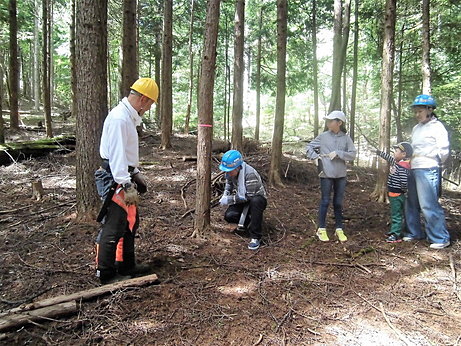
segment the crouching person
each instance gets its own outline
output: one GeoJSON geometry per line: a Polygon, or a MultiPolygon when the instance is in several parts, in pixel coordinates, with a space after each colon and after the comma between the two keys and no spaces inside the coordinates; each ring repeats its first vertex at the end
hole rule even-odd
{"type": "Polygon", "coordinates": [[[241,228],[246,228],[249,232],[251,240],[248,246],[249,250],[257,250],[260,246],[262,234],[262,225],[263,213],[267,205],[266,192],[259,174],[253,167],[245,163],[240,152],[236,150],[230,150],[223,155],[219,170],[226,172],[226,181],[224,193],[220,200],[220,205],[229,205],[224,217],[227,222],[237,224],[241,228]]]}

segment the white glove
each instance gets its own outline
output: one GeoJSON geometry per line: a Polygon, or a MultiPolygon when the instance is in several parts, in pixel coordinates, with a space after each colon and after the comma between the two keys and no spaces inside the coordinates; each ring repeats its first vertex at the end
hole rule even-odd
{"type": "Polygon", "coordinates": [[[334,160],[333,159],[338,156],[337,155],[336,151],[333,151],[329,153],[328,156],[330,159],[330,160],[334,160]]]}
{"type": "Polygon", "coordinates": [[[318,157],[313,160],[313,161],[316,167],[317,166],[318,168],[320,158],[318,157]]]}
{"type": "Polygon", "coordinates": [[[220,199],[219,202],[221,206],[227,205],[229,202],[228,193],[226,196],[226,192],[220,199]]]}

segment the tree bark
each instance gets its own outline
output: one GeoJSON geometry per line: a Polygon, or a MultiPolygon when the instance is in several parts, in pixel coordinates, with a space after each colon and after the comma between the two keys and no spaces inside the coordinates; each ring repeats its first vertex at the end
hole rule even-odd
{"type": "Polygon", "coordinates": [[[313,68],[313,78],[314,100],[314,137],[317,137],[319,133],[319,95],[318,74],[318,70],[317,47],[317,18],[316,14],[317,10],[317,1],[313,0],[312,3],[312,44],[313,58],[312,62],[313,68]]]}
{"type": "Polygon", "coordinates": [[[194,58],[193,45],[192,47],[193,41],[193,30],[195,10],[195,0],[191,0],[191,7],[189,27],[189,41],[188,45],[189,59],[189,82],[188,101],[186,114],[185,119],[184,133],[189,135],[190,129],[190,122],[192,103],[193,99],[194,77],[194,58]]]}
{"type": "Polygon", "coordinates": [[[430,0],[422,0],[422,77],[423,85],[422,90],[423,94],[432,94],[431,79],[430,53],[430,0]]]}
{"type": "Polygon", "coordinates": [[[161,149],[167,149],[171,148],[172,118],[172,112],[173,114],[172,105],[172,62],[173,18],[173,0],[164,0],[164,15],[163,40],[162,65],[161,100],[160,104],[162,121],[161,122],[161,149]]]}
{"type": "MultiPolygon", "coordinates": [[[[388,152],[390,143],[390,130],[392,102],[393,80],[393,75],[395,48],[395,35],[396,13],[396,0],[386,0],[386,5],[384,25],[383,56],[381,82],[381,94],[380,125],[379,149],[388,152]]],[[[378,160],[378,175],[376,185],[372,194],[379,202],[385,202],[387,198],[386,193],[386,184],[389,167],[386,160],[378,160]]]]}
{"type": "Polygon", "coordinates": [[[3,70],[2,65],[0,59],[0,144],[4,144],[5,142],[5,132],[3,114],[3,107],[2,109],[3,101],[4,90],[3,79],[3,70]]]}
{"type": "Polygon", "coordinates": [[[359,0],[355,0],[354,19],[355,17],[354,30],[353,57],[353,74],[352,79],[351,102],[350,118],[349,131],[349,135],[354,143],[355,137],[355,124],[356,102],[358,74],[358,52],[359,30],[359,0]]]}
{"type": "Polygon", "coordinates": [[[197,153],[198,160],[197,165],[196,206],[196,215],[194,225],[193,237],[202,237],[209,232],[210,226],[211,174],[212,127],[213,121],[213,96],[215,76],[216,60],[216,51],[218,30],[219,16],[220,0],[208,0],[205,33],[205,43],[201,66],[201,76],[199,86],[199,106],[198,113],[199,117],[198,126],[197,153]]]}
{"type": "Polygon", "coordinates": [[[72,0],[72,6],[71,4],[72,11],[71,15],[70,36],[70,53],[71,75],[71,82],[72,100],[72,104],[71,115],[76,116],[77,110],[77,101],[76,97],[77,93],[77,88],[76,63],[76,50],[75,46],[76,42],[76,0],[72,0]]]}
{"type": "Polygon", "coordinates": [[[43,92],[44,117],[45,121],[46,133],[47,137],[51,138],[53,136],[52,131],[51,105],[50,74],[50,21],[49,0],[42,0],[42,32],[43,36],[42,49],[42,70],[43,92]]]}
{"type": "Polygon", "coordinates": [[[76,132],[77,141],[76,154],[76,174],[77,210],[80,218],[94,217],[96,209],[99,205],[99,199],[96,192],[94,181],[94,171],[100,165],[99,146],[103,123],[108,111],[107,102],[107,0],[77,0],[76,55],[77,97],[76,132]]]}
{"type": "Polygon", "coordinates": [[[132,84],[137,80],[139,72],[138,71],[138,57],[137,34],[137,21],[136,17],[137,9],[137,0],[123,0],[123,20],[122,53],[122,78],[120,92],[120,99],[128,95],[132,84]]]}
{"type": "Polygon", "coordinates": [[[39,15],[40,9],[38,0],[34,0],[34,13],[35,11],[34,20],[34,41],[33,46],[34,50],[33,63],[34,68],[33,75],[33,84],[34,106],[34,110],[38,111],[40,108],[40,77],[39,70],[40,72],[39,59],[39,15]]]}
{"type": "Polygon", "coordinates": [[[271,164],[269,175],[269,181],[272,186],[282,186],[281,173],[282,146],[284,123],[285,101],[286,89],[286,56],[287,34],[287,0],[277,0],[277,84],[276,105],[272,143],[271,164]]]}
{"type": "Polygon", "coordinates": [[[10,96],[10,127],[13,129],[19,129],[19,105],[18,101],[19,95],[19,71],[18,50],[17,33],[18,35],[17,12],[17,0],[9,0],[9,42],[10,58],[9,62],[10,96]]]}
{"type": "Polygon", "coordinates": [[[341,110],[341,77],[343,68],[342,39],[342,0],[334,0],[334,27],[333,50],[332,77],[332,83],[331,96],[329,108],[329,113],[334,110],[341,110]]]}
{"type": "Polygon", "coordinates": [[[234,38],[234,86],[233,97],[232,120],[232,148],[237,150],[242,151],[243,147],[243,130],[242,126],[243,108],[243,88],[244,66],[244,48],[245,4],[244,0],[236,0],[235,5],[235,15],[234,38]]]}
{"type": "Polygon", "coordinates": [[[255,136],[255,140],[259,142],[260,136],[260,128],[261,94],[261,72],[262,50],[262,32],[263,14],[264,7],[265,6],[261,5],[259,16],[258,28],[259,30],[257,47],[256,68],[255,84],[256,92],[256,115],[255,136]]]}

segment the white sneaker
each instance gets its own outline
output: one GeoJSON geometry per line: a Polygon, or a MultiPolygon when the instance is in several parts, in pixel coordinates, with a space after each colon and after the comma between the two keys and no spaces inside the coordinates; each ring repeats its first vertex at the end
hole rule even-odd
{"type": "Polygon", "coordinates": [[[434,243],[430,244],[429,248],[436,249],[442,249],[448,247],[450,244],[450,242],[445,242],[447,243],[434,243]]]}

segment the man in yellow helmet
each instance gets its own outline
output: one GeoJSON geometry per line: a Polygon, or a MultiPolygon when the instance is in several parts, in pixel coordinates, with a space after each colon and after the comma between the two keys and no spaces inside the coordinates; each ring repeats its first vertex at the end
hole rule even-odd
{"type": "Polygon", "coordinates": [[[102,160],[101,166],[95,173],[96,183],[99,194],[104,203],[98,218],[103,225],[98,237],[96,247],[97,274],[102,284],[106,284],[128,279],[149,270],[148,266],[135,263],[134,243],[135,233],[139,225],[138,204],[139,199],[138,192],[143,193],[147,191],[147,184],[139,169],[139,151],[137,127],[141,124],[143,115],[157,101],[159,90],[155,81],[150,78],[139,78],[131,87],[130,94],[121,100],[119,104],[110,111],[104,122],[100,146],[100,153],[102,160]]]}

